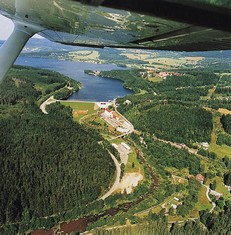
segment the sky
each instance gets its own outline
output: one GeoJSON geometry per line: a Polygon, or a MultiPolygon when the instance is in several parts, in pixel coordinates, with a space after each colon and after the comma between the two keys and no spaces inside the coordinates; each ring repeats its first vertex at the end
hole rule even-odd
{"type": "Polygon", "coordinates": [[[0,40],[6,40],[9,36],[13,30],[13,24],[11,20],[5,17],[0,15],[0,40]]]}
{"type": "MultiPolygon", "coordinates": [[[[12,32],[14,27],[13,22],[9,19],[1,15],[0,16],[0,40],[5,40],[9,37],[12,32]]],[[[35,37],[38,38],[42,38],[38,35],[33,36],[35,37]]]]}

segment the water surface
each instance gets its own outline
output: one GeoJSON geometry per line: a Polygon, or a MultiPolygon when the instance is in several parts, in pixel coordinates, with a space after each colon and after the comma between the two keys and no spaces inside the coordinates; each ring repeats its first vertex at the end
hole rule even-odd
{"type": "Polygon", "coordinates": [[[72,95],[69,99],[72,100],[95,101],[106,101],[111,100],[115,98],[124,96],[133,93],[131,90],[124,88],[122,82],[118,80],[99,77],[97,76],[92,76],[84,73],[84,70],[105,70],[126,69],[112,64],[94,64],[83,62],[75,62],[71,61],[59,60],[44,58],[37,58],[23,56],[18,58],[14,64],[39,68],[47,69],[59,72],[80,82],[81,82],[83,87],[77,92],[72,95]]]}

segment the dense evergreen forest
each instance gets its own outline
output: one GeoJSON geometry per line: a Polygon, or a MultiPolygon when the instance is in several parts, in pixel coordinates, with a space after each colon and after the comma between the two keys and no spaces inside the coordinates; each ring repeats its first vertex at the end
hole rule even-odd
{"type": "Polygon", "coordinates": [[[197,142],[210,141],[210,137],[212,128],[212,115],[203,109],[198,107],[188,107],[183,105],[169,104],[164,105],[155,105],[151,108],[147,107],[141,109],[137,108],[136,114],[132,113],[132,114],[128,116],[137,129],[153,134],[157,137],[163,139],[174,141],[174,142],[190,144],[197,142]]]}
{"type": "Polygon", "coordinates": [[[229,134],[231,135],[231,115],[223,115],[221,119],[221,122],[225,131],[229,134]]]}
{"type": "MultiPolygon", "coordinates": [[[[79,90],[80,83],[56,72],[51,72],[51,71],[33,68],[28,67],[14,66],[11,71],[7,76],[5,80],[1,83],[0,90],[0,104],[4,104],[13,105],[20,101],[21,102],[27,100],[29,100],[33,102],[40,103],[47,98],[52,95],[64,93],[66,92],[66,86],[69,86],[73,88],[72,90],[69,90],[69,94],[75,91],[79,90]]],[[[56,97],[61,99],[63,97],[56,97]]],[[[64,99],[67,98],[65,95],[64,99]]]]}
{"type": "Polygon", "coordinates": [[[221,119],[220,119],[223,129],[224,127],[224,132],[220,132],[218,136],[217,143],[220,144],[225,144],[229,146],[231,146],[231,115],[222,115],[221,119]]]}
{"type": "MultiPolygon", "coordinates": [[[[78,206],[87,204],[96,199],[104,189],[108,188],[115,171],[115,166],[107,150],[97,143],[103,139],[98,133],[73,122],[72,117],[72,110],[57,103],[47,107],[48,115],[42,113],[36,103],[42,97],[44,90],[46,94],[51,84],[57,86],[63,85],[67,78],[56,73],[29,68],[18,67],[11,70],[0,86],[0,131],[1,135],[0,150],[1,154],[0,161],[0,172],[1,176],[0,183],[0,225],[21,221],[23,216],[28,213],[35,218],[52,215],[60,212],[64,212],[78,206]]],[[[55,90],[51,89],[51,94],[55,90]]]]}
{"type": "Polygon", "coordinates": [[[186,74],[184,73],[177,76],[176,75],[168,76],[167,75],[166,79],[156,85],[157,90],[161,92],[166,91],[173,90],[177,88],[187,88],[204,87],[214,85],[218,82],[219,78],[216,74],[207,72],[203,72],[203,71],[198,70],[195,72],[191,72],[191,71],[186,74]]]}

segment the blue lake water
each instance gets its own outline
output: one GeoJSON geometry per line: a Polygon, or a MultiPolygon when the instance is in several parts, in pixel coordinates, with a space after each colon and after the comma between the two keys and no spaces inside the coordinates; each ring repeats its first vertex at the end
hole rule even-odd
{"type": "Polygon", "coordinates": [[[83,62],[76,62],[52,59],[27,57],[23,56],[18,58],[15,63],[18,65],[31,66],[33,67],[47,69],[59,72],[65,75],[82,83],[82,88],[77,92],[72,95],[69,99],[71,100],[94,101],[106,101],[111,100],[119,96],[120,97],[133,93],[132,91],[124,88],[122,82],[117,80],[113,79],[104,78],[96,76],[92,76],[84,73],[84,70],[105,70],[126,69],[112,64],[94,64],[83,62]]]}

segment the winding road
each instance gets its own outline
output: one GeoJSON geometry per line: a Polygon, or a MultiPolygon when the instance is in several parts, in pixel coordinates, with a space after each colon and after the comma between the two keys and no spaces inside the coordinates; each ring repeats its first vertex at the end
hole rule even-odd
{"type": "Polygon", "coordinates": [[[104,200],[111,195],[114,191],[118,189],[119,184],[120,180],[121,170],[120,165],[118,161],[115,157],[114,155],[109,152],[109,153],[115,164],[116,168],[116,179],[113,185],[108,192],[101,197],[100,200],[104,200]]]}
{"type": "MultiPolygon", "coordinates": [[[[119,188],[119,187],[121,172],[120,164],[114,155],[109,152],[110,155],[115,164],[116,168],[116,178],[114,183],[107,193],[105,193],[101,198],[100,196],[99,200],[104,200],[108,197],[115,191],[119,188]]],[[[41,110],[44,114],[48,114],[46,110],[46,106],[52,103],[54,103],[58,101],[59,100],[54,99],[54,96],[52,96],[50,97],[40,105],[40,108],[41,110]]]]}
{"type": "Polygon", "coordinates": [[[52,104],[50,103],[54,103],[58,101],[59,100],[54,99],[54,96],[52,96],[50,97],[40,105],[40,109],[44,114],[48,114],[48,112],[46,110],[46,106],[52,104]]]}
{"type": "Polygon", "coordinates": [[[209,191],[210,189],[207,185],[203,184],[202,184],[205,188],[206,186],[207,191],[206,189],[206,196],[210,203],[211,202],[212,203],[212,207],[210,211],[208,212],[212,213],[214,209],[216,206],[217,205],[213,202],[211,200],[209,196],[209,191]]]}

